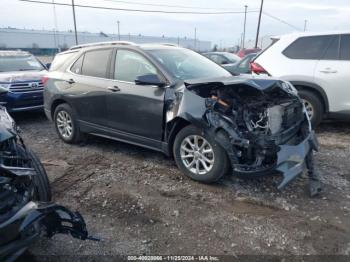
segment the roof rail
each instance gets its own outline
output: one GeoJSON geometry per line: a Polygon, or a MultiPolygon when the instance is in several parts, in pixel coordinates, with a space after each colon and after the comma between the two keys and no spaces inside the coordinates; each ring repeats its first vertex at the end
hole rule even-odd
{"type": "Polygon", "coordinates": [[[98,42],[85,44],[73,46],[68,49],[70,50],[74,50],[83,48],[88,47],[96,46],[111,45],[137,45],[133,42],[125,41],[107,41],[103,42],[98,42]]]}
{"type": "Polygon", "coordinates": [[[181,47],[177,44],[173,43],[169,43],[159,42],[161,43],[157,42],[152,42],[154,43],[143,43],[140,45],[161,45],[166,46],[181,47]]]}
{"type": "Polygon", "coordinates": [[[170,46],[178,47],[179,45],[178,44],[170,43],[160,43],[161,45],[170,46]]]}

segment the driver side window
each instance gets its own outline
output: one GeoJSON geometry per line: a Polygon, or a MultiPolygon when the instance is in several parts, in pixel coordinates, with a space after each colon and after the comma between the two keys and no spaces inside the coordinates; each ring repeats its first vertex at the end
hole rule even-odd
{"type": "Polygon", "coordinates": [[[114,79],[122,81],[130,82],[134,82],[139,76],[151,74],[157,74],[157,70],[146,58],[139,54],[135,52],[127,50],[121,50],[123,49],[117,51],[115,62],[114,79]]]}

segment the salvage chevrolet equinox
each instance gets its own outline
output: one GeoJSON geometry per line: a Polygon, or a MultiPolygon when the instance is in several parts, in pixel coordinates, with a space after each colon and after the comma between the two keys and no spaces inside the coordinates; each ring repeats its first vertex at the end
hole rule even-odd
{"type": "Polygon", "coordinates": [[[278,173],[284,176],[279,188],[283,187],[307,168],[313,185],[313,192],[320,190],[318,176],[313,167],[313,150],[317,150],[317,143],[304,107],[293,86],[287,82],[269,79],[233,77],[229,72],[207,58],[190,50],[168,44],[150,44],[138,45],[127,42],[106,42],[76,46],[56,56],[47,75],[42,79],[45,84],[44,93],[44,106],[47,117],[54,122],[58,135],[66,143],[78,143],[84,134],[90,134],[122,141],[160,151],[174,158],[178,166],[184,174],[195,180],[208,183],[216,181],[229,171],[247,177],[265,174],[278,173]]]}

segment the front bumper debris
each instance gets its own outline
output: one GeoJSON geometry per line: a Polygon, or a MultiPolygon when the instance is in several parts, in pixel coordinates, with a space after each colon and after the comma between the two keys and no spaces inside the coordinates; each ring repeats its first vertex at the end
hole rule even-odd
{"type": "Polygon", "coordinates": [[[99,241],[99,239],[89,235],[83,218],[79,212],[73,212],[62,206],[56,204],[50,203],[34,202],[29,202],[23,207],[10,219],[0,224],[0,231],[10,235],[13,232],[19,232],[19,235],[16,240],[11,241],[7,244],[0,246],[0,260],[14,260],[18,257],[28,248],[30,244],[44,232],[47,237],[51,237],[57,233],[68,234],[81,240],[90,240],[99,241]]]}
{"type": "Polygon", "coordinates": [[[299,175],[305,170],[310,168],[310,161],[306,158],[309,158],[313,155],[312,150],[318,151],[318,142],[313,130],[309,134],[299,145],[280,145],[280,150],[277,154],[277,165],[276,169],[283,175],[283,180],[278,186],[279,190],[283,189],[286,185],[299,175]]]}

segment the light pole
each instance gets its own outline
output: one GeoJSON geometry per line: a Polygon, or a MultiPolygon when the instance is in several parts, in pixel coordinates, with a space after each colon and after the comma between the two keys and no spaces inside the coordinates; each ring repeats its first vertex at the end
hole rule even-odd
{"type": "Polygon", "coordinates": [[[195,26],[194,33],[194,50],[196,50],[197,40],[197,29],[195,26]]]}
{"type": "Polygon", "coordinates": [[[309,21],[305,20],[304,21],[304,33],[307,29],[307,22],[309,21]]]}
{"type": "Polygon", "coordinates": [[[255,48],[259,47],[258,46],[258,41],[260,28],[261,18],[263,6],[263,1],[265,0],[261,0],[261,4],[259,14],[258,24],[255,43],[255,48]]]}
{"type": "Polygon", "coordinates": [[[246,23],[247,7],[249,6],[245,5],[244,7],[245,7],[244,23],[243,33],[242,42],[242,48],[244,51],[245,39],[246,23]]]}
{"type": "Polygon", "coordinates": [[[120,22],[118,19],[117,23],[118,27],[118,40],[120,41],[121,40],[120,35],[120,22]]]}
{"type": "Polygon", "coordinates": [[[74,0],[72,0],[72,4],[73,16],[74,25],[75,35],[75,40],[77,46],[78,44],[78,40],[77,31],[76,24],[75,9],[74,0]]]}

